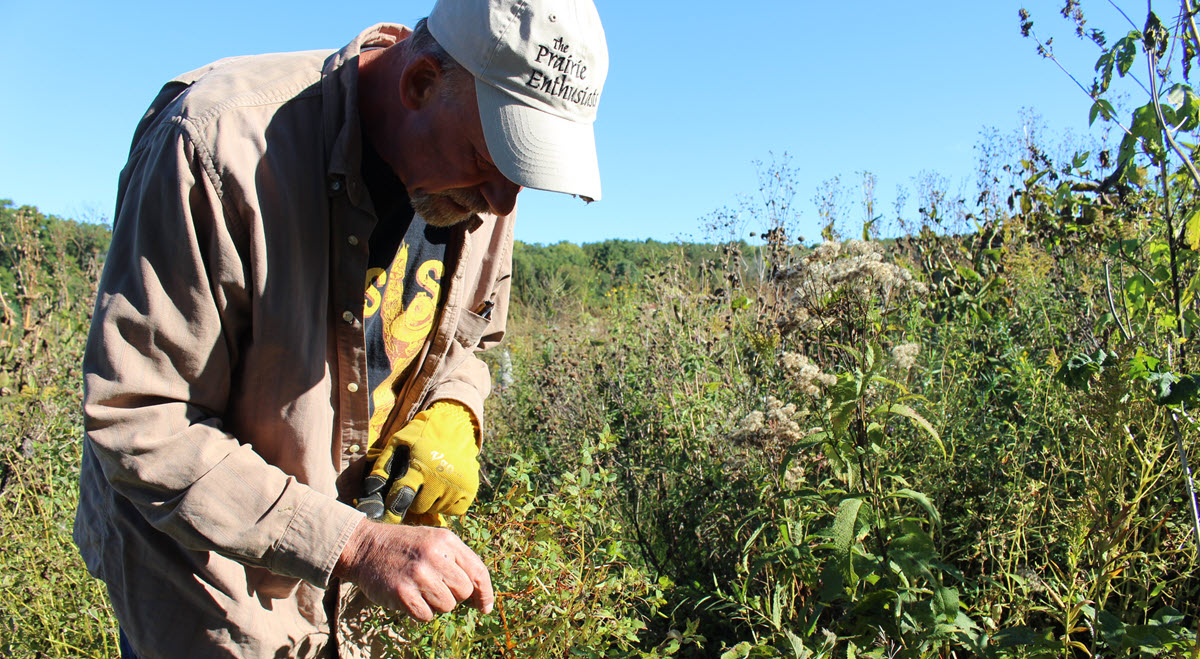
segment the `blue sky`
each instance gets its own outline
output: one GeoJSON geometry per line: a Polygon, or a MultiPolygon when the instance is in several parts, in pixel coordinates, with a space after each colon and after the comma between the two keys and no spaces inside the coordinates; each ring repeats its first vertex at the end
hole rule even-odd
{"type": "MultiPolygon", "coordinates": [[[[754,163],[789,153],[797,179],[796,201],[803,235],[817,236],[817,213],[811,201],[820,182],[839,175],[850,184],[865,170],[876,174],[879,204],[890,213],[897,185],[913,189],[913,176],[935,170],[973,197],[975,149],[982,129],[1019,130],[1021,108],[1033,108],[1052,132],[1086,133],[1089,101],[1051,62],[1041,59],[1018,31],[1017,9],[1029,7],[1041,35],[1055,37],[1056,52],[1086,81],[1097,53],[1077,41],[1057,12],[1062,0],[1004,0],[829,3],[752,0],[738,2],[598,0],[612,60],[596,126],[604,199],[590,206],[567,196],[531,190],[521,193],[517,238],[529,242],[698,238],[701,219],[758,191],[754,163]]],[[[428,12],[433,0],[351,3],[212,1],[200,3],[0,1],[0,55],[6,63],[0,75],[0,196],[66,217],[108,218],[112,212],[116,183],[138,117],[164,81],[222,56],[341,47],[363,28],[381,20],[411,24],[428,12]]],[[[1085,4],[1092,25],[1116,35],[1129,28],[1107,2],[1085,4]]],[[[1144,7],[1130,5],[1131,17],[1144,20],[1144,7]]]]}

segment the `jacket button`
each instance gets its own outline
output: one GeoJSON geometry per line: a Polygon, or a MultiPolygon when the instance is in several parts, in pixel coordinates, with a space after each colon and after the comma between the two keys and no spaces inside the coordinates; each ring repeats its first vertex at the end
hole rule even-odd
{"type": "Polygon", "coordinates": [[[342,188],[342,184],[340,180],[335,179],[330,182],[329,186],[331,191],[335,192],[339,192],[342,188]]]}
{"type": "Polygon", "coordinates": [[[358,384],[352,382],[347,385],[347,390],[351,393],[356,393],[359,388],[358,384]]]}
{"type": "Polygon", "coordinates": [[[360,240],[354,235],[350,235],[347,239],[349,245],[353,246],[357,246],[360,240]]]}
{"type": "Polygon", "coordinates": [[[355,320],[355,316],[352,312],[347,310],[343,314],[343,319],[348,323],[353,324],[355,320]]]}
{"type": "Polygon", "coordinates": [[[358,444],[354,444],[349,447],[348,448],[349,453],[353,454],[357,454],[361,449],[361,448],[358,444]]]}

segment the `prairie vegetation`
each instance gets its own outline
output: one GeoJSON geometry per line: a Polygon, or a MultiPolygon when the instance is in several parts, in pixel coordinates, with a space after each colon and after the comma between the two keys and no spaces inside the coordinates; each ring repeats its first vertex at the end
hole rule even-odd
{"type": "Polygon", "coordinates": [[[81,362],[101,260],[109,238],[106,227],[47,217],[31,207],[14,208],[8,200],[0,200],[0,417],[0,535],[4,547],[0,554],[0,654],[16,657],[108,657],[117,655],[115,627],[102,586],[87,574],[70,536],[77,496],[82,427],[79,411],[81,396],[81,362]]]}
{"type": "MultiPolygon", "coordinates": [[[[963,200],[935,173],[916,177],[916,214],[878,212],[871,175],[861,176],[863,221],[850,221],[836,179],[816,191],[822,239],[808,242],[796,235],[794,171],[786,157],[760,165],[761,195],[706,218],[708,243],[609,242],[595,245],[518,245],[514,258],[515,302],[506,346],[487,354],[495,380],[483,456],[486,481],[474,510],[455,527],[491,567],[499,598],[492,616],[464,610],[419,627],[380,613],[372,623],[396,628],[409,641],[391,653],[419,657],[966,657],[1199,656],[1200,523],[1186,468],[1200,464],[1196,404],[1200,362],[1192,337],[1200,327],[1200,178],[1194,164],[1200,102],[1186,78],[1200,45],[1189,21],[1148,21],[1113,40],[1091,30],[1072,1],[1063,10],[1070,26],[1099,49],[1096,79],[1089,92],[1095,122],[1115,126],[1116,141],[1083,148],[1046,142],[1031,117],[1014,134],[982,133],[974,200],[963,200]],[[1135,75],[1148,91],[1140,101],[1114,101],[1109,85],[1135,75]]],[[[4,323],[0,357],[3,409],[0,578],[7,601],[0,614],[0,651],[9,656],[114,657],[114,626],[100,588],[84,574],[69,539],[80,438],[78,366],[103,231],[2,205],[4,323]]],[[[1039,38],[1025,14],[1024,32],[1039,38]]]]}

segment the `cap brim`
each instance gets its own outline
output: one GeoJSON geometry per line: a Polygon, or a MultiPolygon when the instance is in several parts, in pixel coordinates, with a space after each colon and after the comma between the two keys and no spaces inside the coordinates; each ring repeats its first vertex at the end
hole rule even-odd
{"type": "Polygon", "coordinates": [[[476,89],[482,127],[489,152],[499,171],[512,181],[525,187],[577,195],[598,201],[601,196],[600,178],[592,124],[564,119],[526,105],[503,92],[477,79],[476,89]]]}

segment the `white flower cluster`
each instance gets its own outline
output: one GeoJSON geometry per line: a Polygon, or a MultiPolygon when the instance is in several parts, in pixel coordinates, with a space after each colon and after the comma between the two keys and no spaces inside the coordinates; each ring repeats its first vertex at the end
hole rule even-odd
{"type": "Polygon", "coordinates": [[[797,410],[794,403],[785,403],[772,396],[767,396],[766,412],[752,411],[740,421],[733,434],[734,440],[745,441],[759,444],[774,443],[790,443],[803,438],[805,434],[796,420],[797,410]]]}
{"type": "Polygon", "coordinates": [[[809,360],[807,356],[795,353],[785,352],[781,360],[785,371],[794,384],[804,393],[812,395],[818,395],[823,387],[834,386],[837,382],[837,377],[831,374],[823,373],[817,365],[809,360]]]}
{"type": "MultiPolygon", "coordinates": [[[[807,260],[830,261],[837,258],[841,252],[842,244],[835,241],[826,241],[815,247],[807,260]]],[[[850,242],[861,242],[859,241],[847,241],[850,242]]]]}
{"type": "Polygon", "coordinates": [[[734,436],[745,436],[759,433],[764,427],[765,415],[760,411],[755,410],[751,412],[740,421],[734,432],[734,436]]]}
{"type": "Polygon", "coordinates": [[[838,319],[823,316],[824,306],[834,293],[840,293],[839,297],[851,296],[860,300],[875,300],[887,307],[897,295],[909,293],[923,295],[927,293],[926,285],[915,280],[907,269],[884,261],[882,247],[874,241],[849,240],[844,243],[828,241],[819,245],[795,266],[780,273],[777,278],[789,286],[790,311],[780,323],[789,329],[810,332],[822,329],[838,319]]]}
{"type": "Polygon", "coordinates": [[[915,363],[920,347],[920,343],[904,343],[893,347],[891,352],[894,365],[902,371],[906,371],[912,367],[915,363]]]}
{"type": "Polygon", "coordinates": [[[796,489],[803,484],[806,471],[803,465],[798,462],[791,465],[786,471],[784,477],[784,485],[789,489],[796,489]]]}

